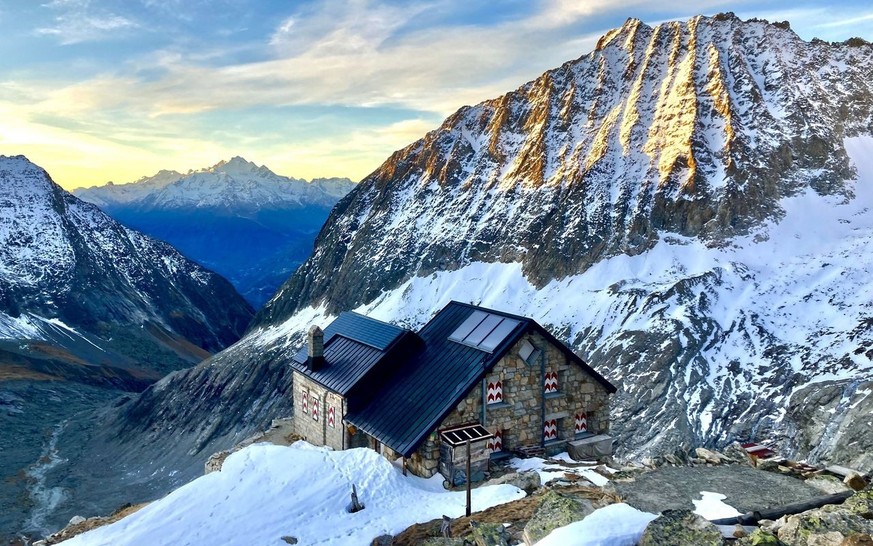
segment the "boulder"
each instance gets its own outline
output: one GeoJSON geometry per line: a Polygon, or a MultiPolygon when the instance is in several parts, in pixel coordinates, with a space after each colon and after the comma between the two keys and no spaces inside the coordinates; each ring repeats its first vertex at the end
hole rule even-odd
{"type": "Polygon", "coordinates": [[[873,518],[873,503],[873,490],[869,489],[857,493],[841,505],[830,505],[788,517],[785,525],[778,530],[778,538],[791,546],[841,546],[849,539],[856,535],[868,535],[873,533],[873,518]]]}
{"type": "Polygon", "coordinates": [[[508,546],[509,544],[506,528],[502,524],[496,523],[478,523],[471,520],[472,534],[473,539],[477,546],[508,546]]]}
{"type": "Polygon", "coordinates": [[[755,461],[752,457],[738,442],[734,442],[726,447],[722,452],[723,456],[728,460],[735,463],[744,464],[755,467],[755,461]]]}
{"type": "Polygon", "coordinates": [[[722,534],[717,527],[700,516],[688,510],[666,510],[647,526],[639,542],[639,546],[723,546],[722,534]]]}
{"type": "Polygon", "coordinates": [[[543,538],[555,529],[583,519],[594,511],[594,507],[590,501],[562,495],[550,490],[544,494],[542,501],[524,528],[523,537],[526,545],[531,546],[543,538]]]}
{"type": "Polygon", "coordinates": [[[861,491],[867,486],[867,482],[859,473],[853,472],[845,477],[843,481],[844,484],[853,490],[857,491],[861,491]]]}
{"type": "Polygon", "coordinates": [[[873,486],[869,486],[861,491],[857,492],[851,497],[847,499],[843,505],[846,509],[863,518],[869,520],[873,520],[873,486]]]}
{"type": "Polygon", "coordinates": [[[814,487],[824,493],[830,495],[844,492],[849,490],[848,486],[844,484],[842,480],[834,476],[826,474],[819,474],[805,480],[805,483],[814,487]]]}
{"type": "Polygon", "coordinates": [[[725,458],[724,456],[717,452],[700,447],[695,449],[695,453],[697,457],[703,459],[707,462],[713,464],[721,464],[725,458]]]}
{"type": "Polygon", "coordinates": [[[81,516],[77,515],[71,518],[69,522],[69,525],[77,525],[85,522],[86,520],[87,519],[81,516]]]}
{"type": "Polygon", "coordinates": [[[542,483],[539,473],[535,470],[531,470],[518,473],[509,473],[490,480],[485,485],[492,485],[509,484],[523,490],[529,494],[541,487],[542,483]]]}

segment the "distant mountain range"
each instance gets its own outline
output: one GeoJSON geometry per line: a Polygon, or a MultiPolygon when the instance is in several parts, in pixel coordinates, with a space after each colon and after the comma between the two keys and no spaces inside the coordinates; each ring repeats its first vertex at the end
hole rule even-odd
{"type": "Polygon", "coordinates": [[[278,287],[311,254],[313,241],[335,203],[354,188],[354,183],[344,178],[315,179],[310,182],[278,175],[263,166],[258,166],[238,156],[208,168],[183,174],[175,171],[164,171],[128,184],[109,184],[74,190],[76,196],[98,206],[124,224],[171,244],[188,257],[226,277],[251,304],[257,308],[273,295],[278,287]]]}
{"type": "MultiPolygon", "coordinates": [[[[253,315],[253,309],[225,279],[181,255],[172,247],[119,224],[95,206],[78,199],[55,184],[45,171],[22,156],[0,156],[0,431],[0,541],[11,522],[21,523],[33,503],[61,501],[64,495],[42,488],[38,461],[54,461],[47,432],[90,415],[89,411],[126,391],[140,391],[172,371],[191,366],[239,339],[253,315]]],[[[41,528],[41,518],[32,515],[32,527],[41,528]]]]}

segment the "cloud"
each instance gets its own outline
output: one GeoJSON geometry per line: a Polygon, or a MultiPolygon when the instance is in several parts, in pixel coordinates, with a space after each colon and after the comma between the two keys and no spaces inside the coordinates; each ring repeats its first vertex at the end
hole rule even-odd
{"type": "MultiPolygon", "coordinates": [[[[230,150],[233,145],[260,150],[252,159],[300,177],[319,173],[361,176],[374,169],[389,153],[415,140],[459,107],[498,96],[540,75],[547,69],[589,52],[607,27],[618,26],[630,14],[652,21],[686,17],[668,6],[642,0],[535,0],[503,17],[452,17],[456,0],[434,0],[404,4],[375,0],[325,0],[306,3],[292,12],[277,13],[257,39],[213,41],[206,40],[193,52],[184,34],[178,43],[144,52],[89,79],[63,82],[43,74],[16,81],[16,88],[0,89],[0,100],[18,113],[19,127],[26,121],[74,144],[78,134],[92,147],[111,155],[126,149],[137,158],[151,158],[162,167],[183,169],[216,163],[223,153],[252,155],[244,149],[230,150]],[[268,107],[310,125],[317,122],[317,113],[308,117],[289,106],[346,107],[401,110],[408,120],[386,119],[382,128],[366,127],[354,120],[334,121],[330,136],[286,143],[269,128],[241,122],[198,132],[199,123],[211,113],[268,107]],[[188,156],[187,164],[170,164],[188,156]]],[[[101,39],[145,27],[135,20],[105,9],[88,0],[56,0],[45,6],[52,11],[53,25],[38,31],[67,43],[101,39]]],[[[834,26],[834,34],[853,24],[849,19],[867,22],[869,14],[830,13],[825,9],[772,10],[767,14],[747,0],[730,2],[735,9],[750,8],[742,17],[763,16],[772,20],[791,19],[794,29],[834,26]]],[[[200,2],[144,0],[147,8],[160,13],[184,10],[190,15],[200,2]]],[[[727,0],[707,0],[693,8],[700,12],[725,6],[727,0]]],[[[7,142],[14,141],[14,132],[5,131],[7,142]]],[[[501,10],[499,1],[490,9],[501,10]]]]}
{"type": "Polygon", "coordinates": [[[104,40],[115,37],[119,31],[134,29],[140,26],[137,22],[126,17],[93,7],[90,0],[54,0],[42,6],[58,12],[54,18],[51,26],[37,28],[34,33],[39,36],[52,36],[57,37],[62,45],[69,45],[84,42],[104,40]]]}

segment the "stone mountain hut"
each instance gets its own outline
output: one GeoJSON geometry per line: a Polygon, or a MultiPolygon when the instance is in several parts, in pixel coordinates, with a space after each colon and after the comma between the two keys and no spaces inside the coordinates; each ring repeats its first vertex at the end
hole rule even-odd
{"type": "Polygon", "coordinates": [[[392,459],[402,457],[404,468],[421,477],[432,477],[438,470],[452,485],[465,482],[467,441],[470,445],[472,481],[482,479],[490,459],[507,455],[512,451],[537,451],[552,454],[586,444],[598,446],[603,454],[610,450],[608,400],[616,388],[534,320],[452,301],[416,333],[352,312],[343,313],[323,330],[313,325],[306,343],[293,359],[294,430],[311,443],[339,449],[370,447],[392,459]]]}

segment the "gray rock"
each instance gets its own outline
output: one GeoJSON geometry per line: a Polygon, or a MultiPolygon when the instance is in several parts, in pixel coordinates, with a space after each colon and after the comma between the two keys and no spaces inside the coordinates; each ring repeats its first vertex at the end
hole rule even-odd
{"type": "Polygon", "coordinates": [[[841,505],[830,505],[788,517],[785,525],[778,530],[778,538],[791,546],[841,546],[855,535],[873,535],[873,489],[869,488],[854,495],[841,505]]]}
{"type": "Polygon", "coordinates": [[[471,526],[473,530],[472,536],[477,546],[509,546],[509,538],[506,532],[506,528],[502,524],[496,523],[478,523],[471,520],[471,526]]]}
{"type": "Polygon", "coordinates": [[[740,464],[745,464],[751,466],[755,466],[755,461],[739,443],[735,442],[722,449],[722,453],[725,458],[732,462],[740,464]]]}
{"type": "Polygon", "coordinates": [[[742,537],[733,543],[736,546],[788,546],[777,538],[777,536],[770,531],[758,528],[746,537],[742,537]]]}
{"type": "Polygon", "coordinates": [[[805,480],[805,483],[815,488],[828,495],[848,491],[850,488],[846,485],[840,479],[828,474],[819,474],[811,477],[805,480]]]}
{"type": "Polygon", "coordinates": [[[541,503],[525,526],[523,533],[523,538],[527,546],[531,546],[546,536],[555,529],[583,519],[594,511],[594,507],[589,501],[563,495],[549,489],[545,494],[541,503]]]}
{"type": "Polygon", "coordinates": [[[538,471],[532,470],[516,473],[509,473],[489,480],[483,485],[494,485],[507,484],[512,485],[521,489],[528,493],[531,493],[543,485],[538,471]]]}
{"type": "Polygon", "coordinates": [[[722,534],[716,526],[689,510],[666,510],[647,526],[639,542],[639,546],[722,546],[722,534]]]}

